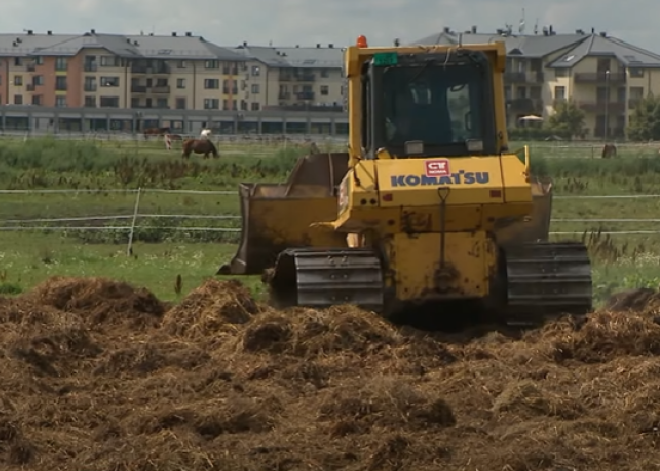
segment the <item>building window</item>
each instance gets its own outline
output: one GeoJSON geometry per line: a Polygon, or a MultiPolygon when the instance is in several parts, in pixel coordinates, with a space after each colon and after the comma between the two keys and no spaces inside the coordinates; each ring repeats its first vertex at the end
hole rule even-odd
{"type": "Polygon", "coordinates": [[[119,87],[120,83],[120,78],[118,77],[101,77],[101,86],[104,87],[119,87]]]}
{"type": "Polygon", "coordinates": [[[181,110],[186,109],[186,99],[184,98],[176,98],[175,104],[176,108],[176,109],[181,110]]]}
{"type": "Polygon", "coordinates": [[[38,65],[43,65],[44,61],[44,57],[42,56],[37,56],[35,59],[35,63],[38,65]]]}
{"type": "Polygon", "coordinates": [[[57,57],[55,61],[55,70],[58,71],[66,71],[67,69],[67,58],[63,57],[57,57]]]}
{"type": "Polygon", "coordinates": [[[67,106],[66,101],[66,96],[61,96],[61,95],[55,97],[55,107],[65,107],[67,106]]]}
{"type": "Polygon", "coordinates": [[[131,98],[131,108],[139,108],[140,106],[140,99],[138,98],[131,98]]]}
{"type": "Polygon", "coordinates": [[[558,101],[562,101],[566,99],[565,92],[565,87],[563,86],[555,86],[554,89],[554,99],[558,101]]]}
{"type": "Polygon", "coordinates": [[[251,92],[254,94],[258,94],[259,92],[259,84],[252,84],[251,87],[251,92]]]}
{"type": "Polygon", "coordinates": [[[100,99],[100,107],[103,108],[118,108],[119,106],[119,97],[115,96],[101,96],[100,99]]]}
{"type": "Polygon", "coordinates": [[[252,66],[251,71],[251,75],[254,76],[259,76],[260,74],[260,67],[258,66],[252,66]]]}
{"type": "Polygon", "coordinates": [[[184,78],[180,78],[176,80],[176,85],[178,89],[184,89],[185,87],[185,80],[184,78]]]}
{"type": "Polygon", "coordinates": [[[218,69],[219,67],[219,61],[215,60],[209,60],[205,61],[205,68],[208,69],[218,69]]]}
{"type": "Polygon", "coordinates": [[[218,89],[219,87],[219,80],[217,79],[205,79],[204,82],[204,88],[207,89],[218,89]]]}
{"type": "Polygon", "coordinates": [[[22,105],[23,103],[23,97],[21,94],[18,94],[14,95],[14,104],[17,105],[22,105]]]}
{"type": "Polygon", "coordinates": [[[329,86],[325,85],[323,85],[320,87],[320,91],[321,95],[328,95],[329,93],[329,86]]]}
{"type": "Polygon", "coordinates": [[[227,99],[223,100],[223,105],[222,109],[225,111],[231,110],[230,109],[229,104],[229,100],[225,100],[227,99]]]}
{"type": "Polygon", "coordinates": [[[23,84],[22,76],[18,75],[15,76],[13,81],[15,86],[22,86],[23,84]]]}
{"type": "Polygon", "coordinates": [[[105,55],[100,57],[100,65],[104,67],[117,67],[121,66],[121,61],[119,57],[117,56],[109,55],[105,55]]]}
{"type": "Polygon", "coordinates": [[[180,68],[186,68],[186,61],[182,60],[179,60],[177,63],[177,67],[180,68]]]}
{"type": "Polygon", "coordinates": [[[95,108],[96,106],[96,98],[97,97],[88,95],[84,97],[84,107],[95,108]]]}
{"type": "Polygon", "coordinates": [[[42,86],[44,83],[44,79],[42,75],[37,75],[39,76],[34,76],[32,79],[32,84],[35,86],[42,86]]]}
{"type": "Polygon", "coordinates": [[[259,111],[260,107],[260,104],[257,102],[252,102],[251,105],[251,111],[259,111]]]}
{"type": "Polygon", "coordinates": [[[538,100],[542,98],[542,88],[539,86],[532,86],[530,90],[530,98],[538,100]]]}
{"type": "Polygon", "coordinates": [[[204,109],[219,109],[219,99],[204,99],[204,109]]]}
{"type": "Polygon", "coordinates": [[[40,95],[33,95],[32,97],[31,104],[35,106],[41,106],[42,102],[42,96],[40,95]]]}
{"type": "Polygon", "coordinates": [[[328,78],[329,76],[329,70],[326,68],[322,68],[320,74],[322,78],[328,78]]]}
{"type": "Polygon", "coordinates": [[[644,69],[638,68],[630,68],[628,69],[630,77],[639,78],[644,77],[644,69]]]}
{"type": "Polygon", "coordinates": [[[83,68],[85,73],[86,72],[96,72],[97,70],[96,56],[86,56],[85,59],[83,68]]]}
{"type": "Polygon", "coordinates": [[[57,76],[56,78],[55,89],[59,91],[63,91],[67,90],[67,77],[65,76],[57,76]]]}
{"type": "Polygon", "coordinates": [[[95,91],[97,90],[96,77],[85,77],[84,84],[84,91],[91,92],[95,91]]]}

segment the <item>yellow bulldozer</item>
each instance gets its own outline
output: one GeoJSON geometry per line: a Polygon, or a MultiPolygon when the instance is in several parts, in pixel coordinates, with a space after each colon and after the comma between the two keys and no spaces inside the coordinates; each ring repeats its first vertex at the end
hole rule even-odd
{"type": "Polygon", "coordinates": [[[236,255],[218,274],[251,275],[266,273],[272,301],[277,307],[302,306],[321,308],[341,304],[354,304],[399,321],[421,312],[431,322],[479,313],[510,324],[537,325],[550,317],[566,314],[585,315],[592,309],[591,264],[586,245],[575,241],[549,242],[552,183],[531,175],[529,147],[511,153],[507,136],[503,79],[506,52],[503,43],[453,46],[370,48],[362,35],[355,45],[345,49],[345,70],[348,82],[349,152],[309,155],[298,160],[285,184],[239,184],[243,235],[236,255]]]}

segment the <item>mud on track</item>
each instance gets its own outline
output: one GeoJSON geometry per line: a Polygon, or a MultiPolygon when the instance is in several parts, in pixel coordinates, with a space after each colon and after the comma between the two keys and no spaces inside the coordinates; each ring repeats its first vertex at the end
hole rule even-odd
{"type": "Polygon", "coordinates": [[[170,309],[145,290],[102,279],[54,278],[18,299],[0,299],[0,469],[89,471],[306,470],[409,470],[514,471],[537,470],[660,470],[660,327],[654,321],[660,297],[651,292],[635,292],[617,300],[616,311],[598,312],[580,329],[565,320],[517,338],[502,332],[432,337],[420,332],[396,329],[375,317],[350,308],[335,308],[323,312],[299,309],[284,314],[258,306],[239,283],[210,281],[189,295],[179,306],[170,309]],[[618,312],[633,306],[636,312],[618,312]]]}

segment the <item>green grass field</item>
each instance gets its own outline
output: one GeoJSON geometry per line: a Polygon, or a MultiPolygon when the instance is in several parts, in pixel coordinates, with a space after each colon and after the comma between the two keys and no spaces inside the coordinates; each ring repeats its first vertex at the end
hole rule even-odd
{"type": "MultiPolygon", "coordinates": [[[[213,275],[220,265],[229,261],[235,250],[236,232],[180,230],[186,228],[239,228],[237,195],[141,192],[138,212],[146,216],[138,220],[132,257],[126,254],[129,227],[135,205],[137,188],[176,190],[210,190],[235,192],[237,184],[244,181],[283,182],[297,156],[306,153],[306,146],[226,143],[219,147],[222,159],[203,161],[199,156],[184,163],[175,150],[169,152],[155,143],[134,145],[46,139],[14,140],[0,139],[0,190],[30,190],[26,193],[0,193],[0,292],[14,295],[54,275],[101,276],[124,280],[149,288],[162,299],[173,300],[178,297],[174,290],[175,277],[179,274],[184,282],[182,295],[213,275]],[[112,230],[75,230],[72,226],[83,227],[113,226],[112,230]],[[169,214],[199,216],[182,219],[152,216],[169,214]],[[57,219],[88,218],[93,216],[98,220],[42,221],[57,219]],[[78,189],[79,193],[51,193],[63,189],[78,189]],[[208,219],[219,215],[228,215],[235,219],[208,219]],[[57,229],[43,229],[47,224],[57,229]]],[[[660,198],[572,199],[577,196],[660,194],[660,159],[651,152],[637,153],[619,150],[618,159],[605,160],[557,155],[532,146],[534,173],[554,177],[556,198],[553,204],[553,218],[559,220],[552,225],[552,231],[576,233],[552,237],[580,239],[585,234],[593,255],[596,296],[600,301],[620,288],[660,285],[660,242],[654,231],[660,231],[660,198]],[[598,234],[621,231],[650,231],[637,234],[598,234]]],[[[261,285],[253,278],[245,280],[257,292],[261,292],[261,285]]],[[[327,150],[340,151],[337,144],[327,150]]]]}

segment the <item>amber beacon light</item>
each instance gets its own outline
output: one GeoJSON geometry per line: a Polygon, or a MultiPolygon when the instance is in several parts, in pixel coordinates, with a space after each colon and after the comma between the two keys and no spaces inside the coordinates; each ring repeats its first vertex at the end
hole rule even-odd
{"type": "Polygon", "coordinates": [[[362,48],[368,48],[367,39],[364,35],[360,35],[357,39],[357,47],[362,48]]]}

